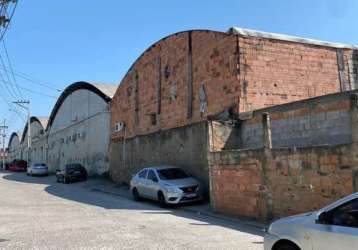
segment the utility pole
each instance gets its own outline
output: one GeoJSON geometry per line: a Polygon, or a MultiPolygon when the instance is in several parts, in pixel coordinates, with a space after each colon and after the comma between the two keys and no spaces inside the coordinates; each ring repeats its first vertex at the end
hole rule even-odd
{"type": "Polygon", "coordinates": [[[30,118],[30,101],[28,100],[20,100],[18,101],[12,102],[27,111],[27,142],[28,140],[27,147],[27,164],[29,164],[30,157],[31,143],[31,135],[30,118]]]}
{"type": "Polygon", "coordinates": [[[6,130],[8,127],[6,124],[6,119],[4,119],[3,123],[4,124],[0,126],[0,135],[1,135],[3,139],[2,156],[2,169],[5,169],[5,144],[6,134],[6,130]]]}

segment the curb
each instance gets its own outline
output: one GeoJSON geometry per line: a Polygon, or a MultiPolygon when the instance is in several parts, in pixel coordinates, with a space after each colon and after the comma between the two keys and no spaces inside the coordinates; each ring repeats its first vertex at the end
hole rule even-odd
{"type": "MultiPolygon", "coordinates": [[[[226,221],[233,223],[238,223],[243,225],[252,227],[263,232],[264,230],[268,225],[263,223],[253,221],[238,219],[240,218],[234,218],[218,214],[213,212],[207,211],[198,210],[193,208],[190,208],[183,206],[180,209],[187,212],[194,213],[198,215],[202,215],[217,219],[223,220],[226,221]]],[[[106,190],[96,187],[84,187],[86,188],[91,190],[91,191],[104,193],[107,194],[116,196],[127,199],[127,200],[131,200],[130,197],[122,194],[111,191],[106,190]]]]}

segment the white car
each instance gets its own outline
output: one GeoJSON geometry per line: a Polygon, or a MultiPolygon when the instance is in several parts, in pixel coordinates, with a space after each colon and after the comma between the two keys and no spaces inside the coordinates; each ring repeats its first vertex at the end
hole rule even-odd
{"type": "Polygon", "coordinates": [[[48,167],[43,163],[32,163],[27,169],[27,175],[32,175],[30,176],[37,175],[48,175],[48,167]]]}
{"type": "Polygon", "coordinates": [[[145,198],[159,201],[161,206],[165,206],[168,204],[177,204],[197,201],[202,199],[202,186],[198,180],[185,173],[182,169],[172,166],[159,166],[157,167],[151,167],[143,169],[137,174],[132,177],[131,184],[131,192],[135,200],[140,200],[140,198],[145,198]]]}
{"type": "Polygon", "coordinates": [[[289,217],[278,220],[272,223],[269,227],[265,236],[264,245],[264,250],[349,250],[358,249],[358,193],[355,193],[317,211],[313,212],[289,217]]]}

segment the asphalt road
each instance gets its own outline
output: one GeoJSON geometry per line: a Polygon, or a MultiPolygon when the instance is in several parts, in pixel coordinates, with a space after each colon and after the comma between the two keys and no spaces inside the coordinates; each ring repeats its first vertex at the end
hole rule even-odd
{"type": "Polygon", "coordinates": [[[44,177],[29,177],[22,173],[0,173],[0,249],[220,249],[253,250],[263,249],[261,232],[255,228],[219,219],[193,213],[179,209],[161,209],[156,204],[149,202],[137,202],[116,196],[92,191],[83,187],[82,183],[66,184],[56,183],[54,176],[44,177]]]}

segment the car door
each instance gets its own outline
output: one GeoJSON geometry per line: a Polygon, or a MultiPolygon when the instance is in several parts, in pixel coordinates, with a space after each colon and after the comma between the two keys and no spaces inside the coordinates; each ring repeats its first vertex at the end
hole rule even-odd
{"type": "Polygon", "coordinates": [[[147,169],[143,169],[143,170],[139,172],[136,179],[136,183],[135,185],[138,191],[141,196],[146,197],[146,179],[148,171],[147,169]]]}
{"type": "Polygon", "coordinates": [[[323,221],[318,220],[314,226],[312,233],[312,238],[313,250],[338,250],[347,250],[358,249],[358,199],[356,198],[337,207],[331,210],[326,212],[327,219],[323,221]]]}
{"type": "Polygon", "coordinates": [[[155,199],[157,199],[157,195],[159,187],[159,180],[154,170],[152,169],[151,168],[148,172],[146,186],[146,190],[148,198],[155,199]]]}

